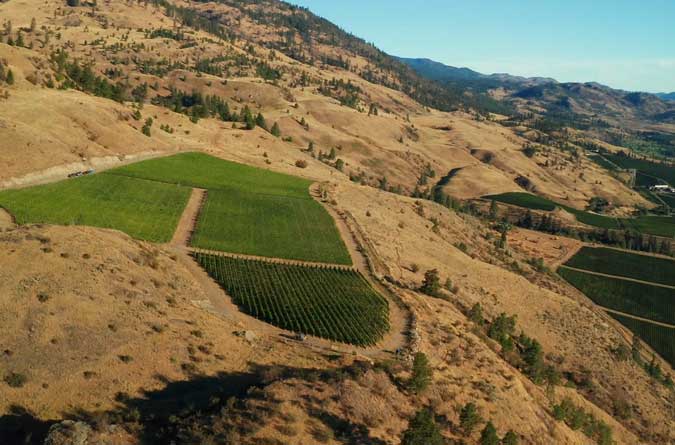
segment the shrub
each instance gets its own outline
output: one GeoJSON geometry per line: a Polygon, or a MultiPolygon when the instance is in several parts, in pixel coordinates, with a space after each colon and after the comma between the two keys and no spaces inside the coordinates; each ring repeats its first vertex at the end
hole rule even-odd
{"type": "Polygon", "coordinates": [[[27,377],[23,374],[13,372],[5,376],[4,380],[7,385],[13,388],[22,388],[27,381],[27,377]]]}
{"type": "Polygon", "coordinates": [[[299,168],[303,168],[303,169],[307,167],[308,165],[307,161],[303,160],[298,160],[295,162],[295,166],[299,168]]]}
{"type": "Polygon", "coordinates": [[[503,438],[502,441],[502,445],[518,445],[518,437],[513,431],[509,430],[503,438]]]}
{"type": "Polygon", "coordinates": [[[498,437],[496,429],[490,420],[484,428],[481,433],[480,442],[481,445],[499,445],[500,441],[499,437],[498,437]]]}

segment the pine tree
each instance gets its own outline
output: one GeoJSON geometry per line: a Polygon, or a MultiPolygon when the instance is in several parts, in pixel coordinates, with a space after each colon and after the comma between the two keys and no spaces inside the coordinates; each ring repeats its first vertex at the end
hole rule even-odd
{"type": "Polygon", "coordinates": [[[486,425],[481,434],[480,443],[482,445],[499,445],[500,441],[496,429],[490,420],[486,425]]]}
{"type": "Polygon", "coordinates": [[[15,43],[17,47],[24,47],[25,45],[23,36],[21,32],[19,30],[17,37],[17,39],[15,43]]]}
{"type": "Polygon", "coordinates": [[[277,122],[275,122],[271,130],[271,134],[276,137],[280,137],[281,135],[281,131],[279,126],[277,122]]]}
{"type": "Polygon", "coordinates": [[[433,269],[427,271],[422,285],[420,289],[421,292],[431,296],[436,296],[439,292],[441,287],[439,273],[437,269],[433,269]]]}
{"type": "Polygon", "coordinates": [[[442,445],[444,440],[437,425],[434,420],[434,415],[430,410],[425,408],[417,412],[414,418],[410,421],[408,429],[404,433],[401,443],[404,445],[442,445]]]}
{"type": "Polygon", "coordinates": [[[475,429],[478,424],[483,421],[478,412],[476,405],[472,403],[467,403],[462,409],[459,416],[460,420],[460,426],[465,436],[469,436],[475,429]]]}
{"type": "Polygon", "coordinates": [[[13,85],[14,83],[14,75],[11,69],[10,68],[7,72],[6,77],[6,83],[9,85],[13,85]]]}
{"type": "Polygon", "coordinates": [[[427,357],[424,353],[418,352],[414,358],[412,369],[412,375],[408,383],[408,387],[415,392],[419,393],[425,390],[432,381],[432,371],[427,357]]]}
{"type": "Polygon", "coordinates": [[[258,113],[258,114],[255,121],[257,126],[263,129],[267,130],[267,124],[265,119],[262,113],[258,113]]]}

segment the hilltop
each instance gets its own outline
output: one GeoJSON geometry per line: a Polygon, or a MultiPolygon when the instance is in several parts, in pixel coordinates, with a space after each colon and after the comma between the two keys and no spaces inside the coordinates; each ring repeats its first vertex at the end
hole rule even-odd
{"type": "MultiPolygon", "coordinates": [[[[441,434],[449,440],[477,443],[488,419],[503,437],[511,430],[523,444],[583,444],[604,438],[609,427],[616,444],[667,443],[675,438],[672,389],[658,382],[634,362],[617,353],[631,346],[632,334],[567,283],[548,271],[580,249],[582,241],[521,229],[510,231],[505,246],[497,222],[479,216],[480,197],[528,189],[582,211],[598,196],[610,200],[617,215],[655,206],[622,179],[596,163],[580,144],[591,141],[616,152],[621,148],[568,130],[543,131],[526,124],[510,126],[496,99],[457,92],[420,76],[399,61],[309,11],[274,0],[85,2],[73,7],[61,0],[34,2],[11,0],[0,3],[2,79],[0,83],[0,187],[13,189],[65,179],[69,173],[91,169],[99,173],[143,160],[191,150],[317,183],[306,200],[318,200],[332,218],[356,265],[388,299],[395,330],[377,346],[360,347],[313,337],[302,341],[288,331],[243,313],[181,246],[137,240],[117,230],[70,225],[16,224],[16,218],[0,210],[0,317],[7,328],[1,334],[0,439],[40,442],[54,423],[53,436],[85,430],[90,442],[147,443],[229,441],[233,443],[399,443],[417,410],[432,407],[441,434]],[[411,390],[411,358],[419,352],[426,354],[431,375],[424,391],[411,390]],[[470,432],[461,427],[460,409],[473,403],[482,419],[470,432]],[[419,292],[427,272],[436,270],[442,288],[434,296],[419,292]],[[576,407],[566,414],[584,413],[587,436],[559,411],[564,400],[576,407]]],[[[665,373],[673,373],[669,363],[655,357],[665,373]]],[[[236,229],[256,233],[245,223],[236,229]]]]}

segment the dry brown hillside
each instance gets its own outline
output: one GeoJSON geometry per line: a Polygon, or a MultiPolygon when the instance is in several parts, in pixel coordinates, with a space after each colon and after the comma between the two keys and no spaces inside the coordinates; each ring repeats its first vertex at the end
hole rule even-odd
{"type": "MultiPolygon", "coordinates": [[[[476,444],[486,420],[492,420],[500,436],[513,430],[522,444],[589,444],[591,439],[554,418],[554,406],[566,398],[611,428],[614,442],[621,445],[675,443],[675,401],[673,391],[655,382],[632,362],[619,360],[612,351],[620,345],[630,347],[631,335],[566,283],[531,264],[533,255],[554,263],[580,245],[537,234],[517,234],[505,250],[494,246],[499,235],[484,221],[408,195],[416,189],[427,191],[445,177],[444,191],[459,200],[521,189],[513,180],[521,175],[531,179],[540,194],[582,209],[592,196],[606,196],[619,206],[650,205],[639,195],[582,155],[576,160],[556,147],[540,144],[533,159],[521,153],[527,137],[471,111],[442,112],[422,105],[405,92],[403,74],[374,64],[368,47],[336,45],[329,34],[288,34],[288,24],[278,16],[301,14],[281,2],[177,1],[169,3],[197,13],[189,19],[157,1],[82,1],[79,7],[67,7],[65,0],[10,0],[0,3],[0,65],[13,73],[14,83],[0,81],[0,189],[60,180],[72,171],[90,167],[101,169],[185,150],[205,151],[218,157],[308,178],[326,184],[329,205],[347,237],[354,237],[382,283],[387,283],[413,323],[407,335],[412,351],[427,354],[433,374],[428,390],[418,394],[408,388],[410,364],[385,347],[362,350],[314,339],[299,343],[288,333],[244,315],[182,249],[136,241],[119,232],[82,227],[17,226],[0,209],[0,374],[26,380],[16,388],[0,382],[0,443],[40,443],[51,423],[67,419],[83,422],[72,428],[87,432],[89,443],[136,444],[144,443],[399,444],[412,416],[422,407],[431,407],[448,443],[476,444]],[[517,329],[542,344],[546,364],[561,378],[558,386],[534,383],[516,356],[487,336],[483,324],[503,314],[516,316],[517,329]],[[417,292],[426,271],[434,269],[452,285],[437,298],[417,292]],[[471,434],[460,431],[460,410],[473,402],[484,420],[471,434]],[[258,126],[248,130],[240,118],[246,110],[264,115],[268,130],[277,122],[280,136],[258,126]],[[220,98],[222,115],[205,105],[205,97],[220,98]],[[471,320],[470,308],[480,302],[485,320],[471,320]],[[151,117],[150,137],[141,131],[151,117]]],[[[65,424],[62,436],[74,435],[65,424]]]]}

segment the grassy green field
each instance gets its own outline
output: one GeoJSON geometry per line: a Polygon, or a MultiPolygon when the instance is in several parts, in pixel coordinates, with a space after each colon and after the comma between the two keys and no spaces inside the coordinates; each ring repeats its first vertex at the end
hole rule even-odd
{"type": "Polygon", "coordinates": [[[168,157],[147,160],[108,171],[107,174],[127,176],[183,185],[211,190],[216,189],[224,189],[248,192],[310,199],[308,192],[311,181],[296,177],[223,160],[206,154],[194,152],[187,152],[168,157]]]}
{"type": "Polygon", "coordinates": [[[120,230],[135,238],[155,242],[166,242],[171,239],[179,219],[190,195],[191,189],[175,185],[117,176],[101,174],[66,180],[53,184],[0,192],[0,205],[9,211],[19,224],[34,223],[44,223],[64,225],[86,225],[120,230]]]}
{"type": "Polygon", "coordinates": [[[173,156],[143,161],[95,175],[73,179],[50,185],[0,193],[0,206],[6,207],[20,223],[76,224],[119,229],[136,238],[156,242],[166,242],[170,240],[193,187],[208,189],[207,201],[199,217],[192,241],[194,247],[244,254],[351,265],[351,258],[331,216],[309,193],[310,181],[219,159],[202,153],[182,153],[173,156]]]}
{"type": "Polygon", "coordinates": [[[351,265],[351,259],[332,218],[320,204],[311,198],[306,199],[241,192],[230,190],[209,190],[207,200],[202,210],[192,241],[193,246],[206,249],[253,255],[299,260],[344,264],[351,265]]]}
{"type": "Polygon", "coordinates": [[[590,247],[585,246],[573,257],[566,264],[567,266],[611,275],[622,276],[640,280],[675,286],[675,260],[630,253],[613,249],[590,247]]]}
{"type": "Polygon", "coordinates": [[[675,367],[675,329],[671,329],[616,314],[609,314],[639,337],[652,348],[662,357],[675,367]]]}
{"type": "Polygon", "coordinates": [[[375,291],[359,272],[328,267],[311,267],[288,265],[202,254],[195,254],[197,260],[212,278],[219,282],[240,308],[247,313],[266,322],[288,330],[361,346],[376,344],[389,329],[389,314],[387,301],[375,291]]]}
{"type": "Polygon", "coordinates": [[[558,269],[558,274],[600,306],[652,320],[675,325],[675,289],[666,288],[594,275],[568,269],[562,267],[558,269]]]}
{"type": "MultiPolygon", "coordinates": [[[[606,158],[625,169],[635,169],[647,175],[659,178],[672,185],[675,185],[675,168],[666,164],[631,158],[626,156],[607,154],[606,158]]],[[[649,181],[645,176],[644,180],[649,181]]]]}

